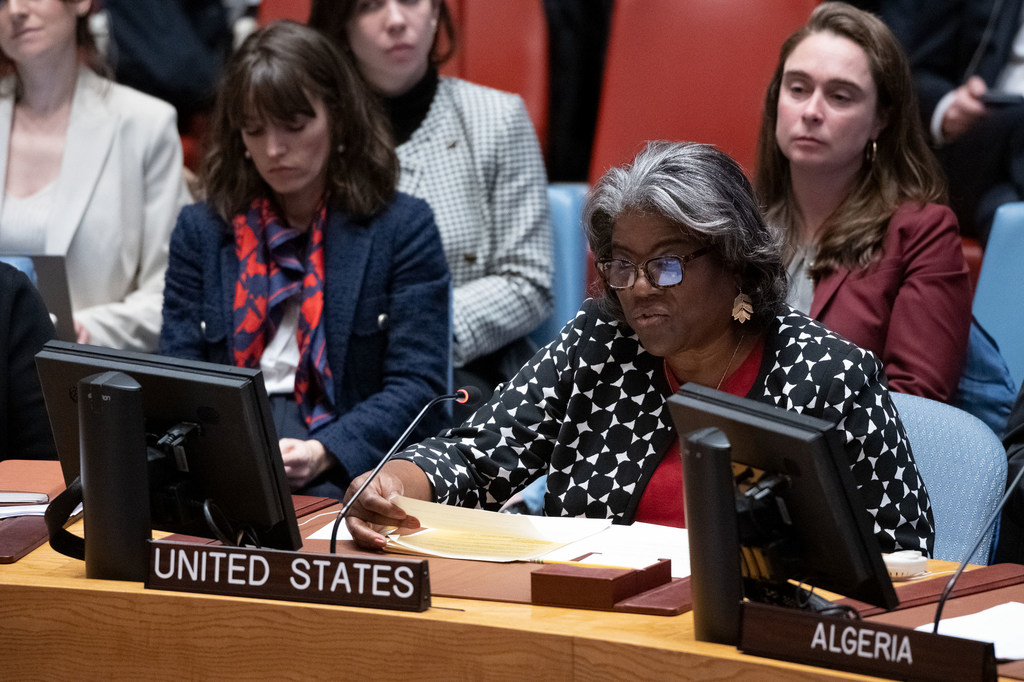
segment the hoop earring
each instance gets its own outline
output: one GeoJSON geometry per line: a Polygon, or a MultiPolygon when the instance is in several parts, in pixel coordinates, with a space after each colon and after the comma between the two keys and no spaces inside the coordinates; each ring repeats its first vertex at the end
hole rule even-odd
{"type": "Polygon", "coordinates": [[[732,318],[740,324],[743,324],[751,319],[753,312],[753,307],[751,298],[740,290],[733,302],[732,318]]]}

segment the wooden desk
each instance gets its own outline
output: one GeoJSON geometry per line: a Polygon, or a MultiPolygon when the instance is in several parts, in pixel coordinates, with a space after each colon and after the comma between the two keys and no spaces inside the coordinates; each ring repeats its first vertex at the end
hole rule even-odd
{"type": "Polygon", "coordinates": [[[597,680],[689,678],[801,680],[818,679],[870,679],[866,677],[744,655],[732,647],[694,641],[692,615],[669,617],[600,612],[434,597],[434,607],[422,614],[147,590],[139,583],[85,579],[85,563],[62,557],[45,545],[17,563],[0,566],[0,679],[355,679],[518,679],[597,680]]]}

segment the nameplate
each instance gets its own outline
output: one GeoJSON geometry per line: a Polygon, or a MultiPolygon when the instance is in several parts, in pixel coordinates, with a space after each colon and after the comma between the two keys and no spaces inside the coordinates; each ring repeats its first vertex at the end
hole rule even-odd
{"type": "Polygon", "coordinates": [[[149,540],[150,564],[146,588],[294,601],[424,612],[431,604],[427,560],[359,555],[335,555],[149,540]]]}
{"type": "Polygon", "coordinates": [[[993,644],[924,632],[867,621],[825,616],[801,610],[744,602],[742,609],[741,637],[739,647],[744,653],[896,679],[923,680],[947,679],[968,680],[997,680],[997,672],[993,644]]]}

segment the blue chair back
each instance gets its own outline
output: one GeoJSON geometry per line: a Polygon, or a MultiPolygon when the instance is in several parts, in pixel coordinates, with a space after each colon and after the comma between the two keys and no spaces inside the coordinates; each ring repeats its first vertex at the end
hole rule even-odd
{"type": "Polygon", "coordinates": [[[548,186],[553,240],[554,265],[553,290],[554,302],[551,315],[530,334],[530,338],[541,347],[557,336],[567,321],[574,318],[586,296],[587,246],[581,223],[583,205],[588,187],[585,183],[554,183],[548,186]]]}
{"type": "Polygon", "coordinates": [[[981,271],[973,300],[973,314],[980,324],[995,340],[1007,364],[1015,387],[1019,387],[1024,381],[1024,308],[1018,302],[1024,277],[1024,202],[1015,202],[1002,205],[996,212],[984,254],[981,271]]]}
{"type": "Polygon", "coordinates": [[[917,466],[928,490],[933,509],[936,531],[934,558],[958,562],[963,560],[983,533],[985,537],[971,563],[988,565],[993,542],[994,528],[985,529],[985,525],[994,513],[1005,490],[1007,479],[1007,457],[1000,440],[985,423],[964,411],[940,402],[912,395],[892,393],[892,398],[908,436],[917,466]]]}

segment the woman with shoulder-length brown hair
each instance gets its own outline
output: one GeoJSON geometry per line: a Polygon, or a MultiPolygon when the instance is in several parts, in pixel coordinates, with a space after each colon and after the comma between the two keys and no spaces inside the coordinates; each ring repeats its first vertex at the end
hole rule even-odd
{"type": "Polygon", "coordinates": [[[954,398],[965,359],[970,321],[971,292],[955,216],[945,204],[945,183],[921,128],[908,62],[892,32],[877,17],[841,2],[827,2],[814,9],[807,24],[787,38],[766,95],[758,151],[756,185],[769,219],[784,229],[787,237],[787,261],[790,278],[789,303],[882,358],[891,389],[949,402],[954,398]]]}
{"type": "MultiPolygon", "coordinates": [[[[166,354],[262,369],[281,442],[286,473],[294,490],[338,497],[352,477],[373,467],[425,403],[446,388],[448,365],[448,273],[432,213],[426,203],[396,191],[397,161],[383,121],[354,68],[325,36],[293,22],[275,22],[253,33],[237,50],[226,68],[212,123],[212,139],[201,175],[206,201],[183,209],[172,237],[160,348],[166,354]]],[[[420,433],[438,429],[441,413],[428,418],[420,433]]]]}

